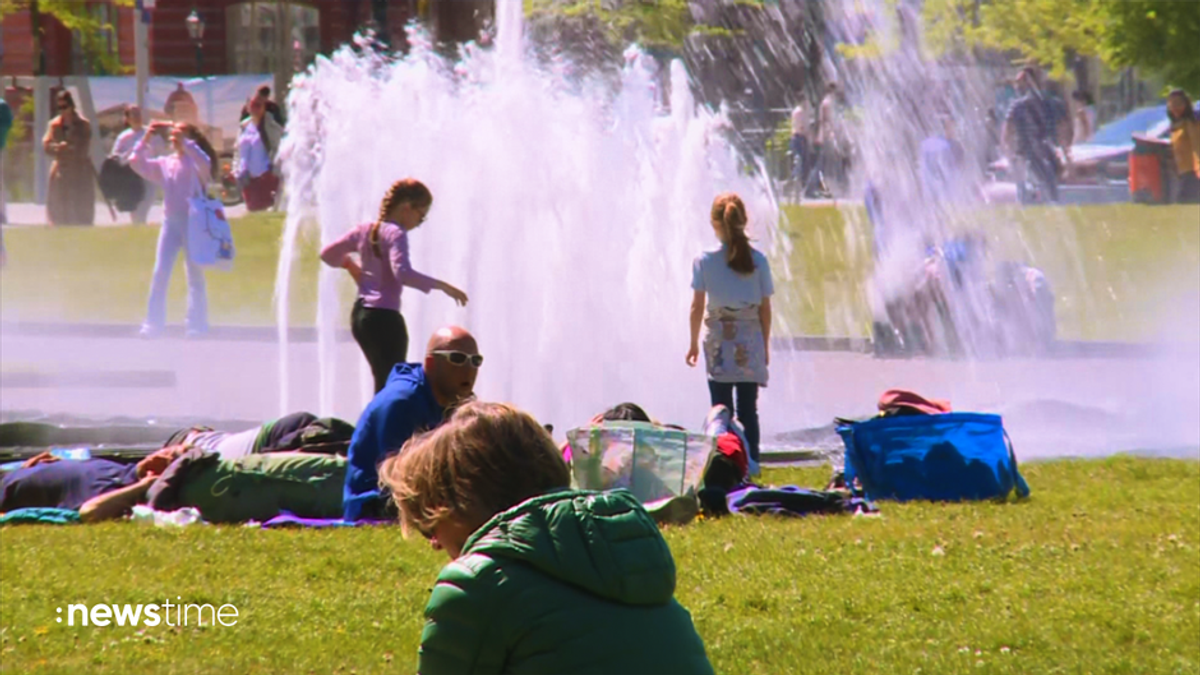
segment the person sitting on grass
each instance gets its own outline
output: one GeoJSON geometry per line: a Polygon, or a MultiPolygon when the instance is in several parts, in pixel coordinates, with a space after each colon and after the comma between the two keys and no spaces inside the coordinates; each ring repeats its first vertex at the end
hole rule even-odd
{"type": "Polygon", "coordinates": [[[428,341],[424,364],[402,363],[394,366],[385,386],[375,396],[362,413],[350,442],[343,500],[343,519],[349,521],[382,516],[388,503],[379,486],[378,466],[387,455],[403,446],[415,433],[433,428],[442,423],[447,410],[472,397],[474,384],[483,360],[474,337],[465,329],[454,325],[437,330],[428,341]]]}
{"type": "Polygon", "coordinates": [[[668,546],[646,511],[628,491],[595,492],[570,491],[567,469],[546,430],[529,415],[507,404],[468,402],[457,409],[446,423],[429,433],[414,438],[381,466],[380,473],[398,510],[403,534],[418,532],[452,559],[440,573],[426,608],[417,670],[424,675],[515,672],[708,673],[714,672],[688,612],[675,599],[675,564],[668,546]]]}

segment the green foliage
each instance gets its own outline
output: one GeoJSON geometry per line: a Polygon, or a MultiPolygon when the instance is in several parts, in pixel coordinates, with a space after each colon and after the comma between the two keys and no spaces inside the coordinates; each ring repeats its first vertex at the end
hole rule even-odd
{"type": "Polygon", "coordinates": [[[525,0],[525,12],[531,19],[577,21],[589,19],[601,27],[603,38],[618,49],[628,42],[635,42],[646,48],[676,51],[682,49],[684,39],[689,35],[693,26],[687,0],[525,0]]]}
{"type": "Polygon", "coordinates": [[[35,100],[33,96],[28,96],[23,101],[20,107],[14,111],[13,120],[7,141],[10,144],[14,144],[28,140],[31,130],[31,125],[26,119],[32,120],[35,113],[35,100]]]}
{"type": "Polygon", "coordinates": [[[922,7],[929,45],[940,52],[976,46],[1017,53],[1021,60],[1043,65],[1055,79],[1065,76],[1069,64],[1067,58],[1070,53],[1086,56],[1098,55],[1101,40],[1109,29],[1107,22],[1109,3],[1105,0],[1006,0],[1002,2],[983,2],[976,8],[975,0],[930,0],[922,7]]]}
{"type": "MultiPolygon", "coordinates": [[[[129,71],[128,67],[122,65],[118,54],[109,48],[110,39],[115,44],[115,26],[98,18],[89,4],[75,0],[0,0],[0,17],[17,12],[36,10],[57,20],[73,33],[73,38],[79,41],[80,48],[92,74],[118,74],[129,71]]],[[[114,7],[134,7],[134,0],[112,0],[109,4],[114,7]]]]}
{"type": "Polygon", "coordinates": [[[1113,27],[1104,38],[1101,55],[1111,66],[1135,66],[1149,69],[1162,75],[1170,86],[1184,87],[1195,97],[1200,95],[1200,5],[1194,2],[1169,2],[1138,0],[1124,0],[1111,3],[1108,19],[1113,27]]]}
{"type": "MultiPolygon", "coordinates": [[[[668,528],[664,533],[678,566],[676,597],[689,609],[717,673],[840,675],[846,673],[1195,673],[1200,667],[1200,583],[1195,572],[1200,540],[1200,462],[1116,456],[1108,459],[1023,463],[1033,496],[1023,503],[882,504],[880,517],[816,516],[800,519],[733,517],[668,528]]],[[[166,530],[125,522],[90,526],[21,526],[0,531],[0,671],[18,673],[413,673],[423,611],[433,580],[447,558],[420,538],[404,540],[392,527],[289,531],[213,526],[166,530]],[[240,610],[236,627],[82,627],[56,623],[57,607],[78,603],[178,603],[177,596],[189,603],[233,604],[240,610]]],[[[820,487],[829,477],[828,467],[765,470],[763,482],[820,487]]]]}
{"type": "Polygon", "coordinates": [[[973,46],[1012,52],[1022,61],[1037,63],[1048,68],[1053,78],[1061,78],[1065,73],[1072,55],[1100,57],[1108,66],[1115,68],[1134,66],[1162,74],[1170,83],[1200,92],[1200,60],[1197,56],[1197,47],[1200,43],[1200,9],[1195,2],[1164,2],[1160,0],[1002,0],[925,0],[922,11],[927,43],[937,54],[962,53],[973,46]]]}

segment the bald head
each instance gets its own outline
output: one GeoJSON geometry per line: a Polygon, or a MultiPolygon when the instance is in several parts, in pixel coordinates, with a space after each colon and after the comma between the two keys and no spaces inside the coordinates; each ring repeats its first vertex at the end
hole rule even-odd
{"type": "Polygon", "coordinates": [[[430,338],[427,346],[426,355],[432,355],[435,351],[446,350],[457,350],[472,354],[478,353],[477,343],[473,335],[464,328],[457,326],[447,326],[437,329],[430,338]]]}
{"type": "Polygon", "coordinates": [[[446,326],[435,331],[428,342],[424,364],[427,377],[436,399],[441,406],[446,407],[467,399],[474,395],[473,388],[479,370],[478,359],[470,359],[480,354],[474,337],[470,332],[460,326],[446,326]]]}

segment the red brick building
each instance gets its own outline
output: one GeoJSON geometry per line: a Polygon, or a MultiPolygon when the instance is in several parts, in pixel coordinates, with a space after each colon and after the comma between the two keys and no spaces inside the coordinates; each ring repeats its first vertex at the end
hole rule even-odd
{"type": "MultiPolygon", "coordinates": [[[[150,12],[149,50],[151,75],[195,75],[200,67],[205,75],[273,72],[278,58],[307,65],[317,53],[329,53],[349,40],[357,30],[373,25],[377,11],[386,13],[386,28],[377,31],[396,49],[405,46],[405,25],[415,17],[429,26],[438,41],[462,41],[477,38],[480,28],[493,17],[495,0],[157,0],[150,12]],[[200,55],[189,35],[186,20],[193,10],[202,18],[205,26],[200,55]]],[[[40,14],[41,50],[45,76],[117,74],[101,72],[82,54],[79,37],[52,16],[40,14]]],[[[35,56],[34,22],[29,10],[7,14],[2,22],[3,52],[0,75],[35,75],[39,65],[35,56]]],[[[112,26],[113,30],[98,37],[122,66],[132,71],[134,60],[134,23],[138,9],[117,6],[110,0],[82,0],[97,19],[112,26]]]]}

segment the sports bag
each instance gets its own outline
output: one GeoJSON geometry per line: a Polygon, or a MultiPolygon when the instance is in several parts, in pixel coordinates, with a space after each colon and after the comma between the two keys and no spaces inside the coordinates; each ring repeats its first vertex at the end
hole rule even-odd
{"type": "Polygon", "coordinates": [[[968,500],[1005,499],[1014,489],[1019,497],[1027,497],[1031,491],[1019,472],[1015,455],[999,415],[978,413],[961,412],[940,414],[879,417],[860,422],[843,422],[836,428],[845,445],[845,475],[847,485],[853,485],[856,478],[868,499],[955,501],[968,500]]]}

